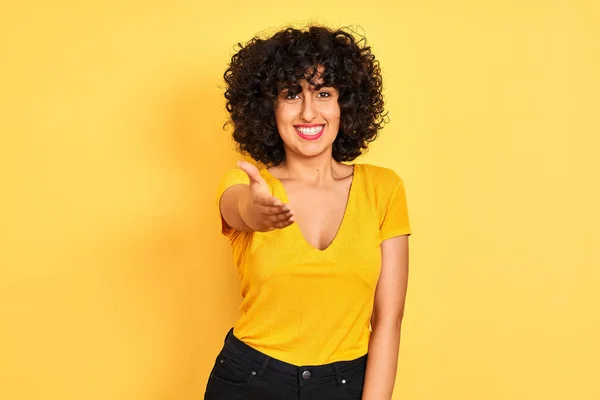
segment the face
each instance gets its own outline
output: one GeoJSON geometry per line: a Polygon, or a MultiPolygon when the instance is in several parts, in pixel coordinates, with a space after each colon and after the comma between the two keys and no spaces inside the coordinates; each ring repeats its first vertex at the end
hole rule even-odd
{"type": "MultiPolygon", "coordinates": [[[[338,133],[340,122],[340,109],[338,103],[339,94],[335,88],[323,86],[317,90],[304,79],[296,90],[284,88],[280,91],[275,109],[275,116],[278,131],[284,143],[287,155],[291,152],[306,157],[313,157],[327,151],[331,151],[332,145],[338,133]]],[[[322,83],[322,79],[314,79],[316,84],[322,83]]]]}

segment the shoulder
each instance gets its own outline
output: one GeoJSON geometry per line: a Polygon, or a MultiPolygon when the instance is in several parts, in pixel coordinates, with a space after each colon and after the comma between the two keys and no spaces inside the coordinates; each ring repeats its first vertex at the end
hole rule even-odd
{"type": "Polygon", "coordinates": [[[361,177],[361,189],[363,200],[367,202],[377,209],[379,214],[383,215],[391,200],[399,191],[403,191],[403,182],[400,176],[393,170],[389,168],[368,164],[355,164],[356,171],[360,171],[361,177]]]}
{"type": "Polygon", "coordinates": [[[376,186],[376,187],[391,186],[393,187],[399,184],[402,180],[400,176],[393,170],[389,168],[374,165],[370,164],[355,164],[356,168],[361,171],[364,178],[366,184],[370,184],[376,186]]]}
{"type": "MultiPolygon", "coordinates": [[[[242,169],[238,168],[233,168],[225,171],[222,175],[221,179],[222,183],[227,185],[244,184],[249,184],[250,180],[248,176],[242,169]]],[[[266,168],[258,168],[260,175],[267,181],[273,180],[273,177],[266,168]]]]}

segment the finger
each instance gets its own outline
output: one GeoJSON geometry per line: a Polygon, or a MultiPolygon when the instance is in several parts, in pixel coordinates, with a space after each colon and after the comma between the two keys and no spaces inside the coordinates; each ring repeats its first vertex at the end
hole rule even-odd
{"type": "Polygon", "coordinates": [[[237,165],[241,169],[247,174],[250,180],[250,183],[260,183],[262,182],[262,178],[260,175],[260,173],[257,168],[253,165],[247,162],[243,161],[238,161],[237,165]]]}
{"type": "Polygon", "coordinates": [[[269,220],[273,222],[277,222],[284,221],[288,220],[293,217],[293,214],[290,212],[285,212],[287,213],[282,213],[271,215],[269,216],[269,220]]]}
{"type": "Polygon", "coordinates": [[[279,206],[260,205],[260,211],[266,215],[276,215],[289,213],[293,214],[293,210],[291,210],[287,204],[283,204],[279,206]]]}
{"type": "Polygon", "coordinates": [[[265,210],[266,213],[273,214],[277,214],[289,212],[291,211],[290,206],[286,204],[282,204],[278,206],[267,205],[263,206],[265,210]]]}
{"type": "Polygon", "coordinates": [[[285,221],[280,221],[273,224],[273,226],[277,229],[281,229],[291,225],[295,221],[291,220],[287,220],[285,221]]]}
{"type": "Polygon", "coordinates": [[[256,203],[262,206],[267,207],[280,207],[284,204],[280,200],[273,196],[269,194],[261,194],[257,196],[256,197],[256,203]]]}
{"type": "Polygon", "coordinates": [[[260,218],[268,225],[272,224],[276,222],[288,220],[292,218],[294,218],[294,216],[293,212],[289,211],[285,212],[277,213],[270,213],[266,212],[262,213],[260,218]]]}

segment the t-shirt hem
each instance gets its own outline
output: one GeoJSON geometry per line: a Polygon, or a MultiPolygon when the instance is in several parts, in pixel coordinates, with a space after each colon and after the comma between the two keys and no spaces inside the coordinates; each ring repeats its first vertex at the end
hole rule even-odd
{"type": "Polygon", "coordinates": [[[403,235],[410,236],[412,234],[410,230],[402,229],[403,230],[397,230],[391,231],[381,236],[381,240],[382,242],[389,239],[399,236],[405,236],[403,235]]]}

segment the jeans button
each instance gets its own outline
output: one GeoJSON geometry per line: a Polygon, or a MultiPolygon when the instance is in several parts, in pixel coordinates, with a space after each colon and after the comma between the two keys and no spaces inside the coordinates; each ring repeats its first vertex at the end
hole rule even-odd
{"type": "Polygon", "coordinates": [[[307,380],[311,378],[311,372],[309,370],[305,370],[302,374],[302,378],[305,380],[307,380]]]}

